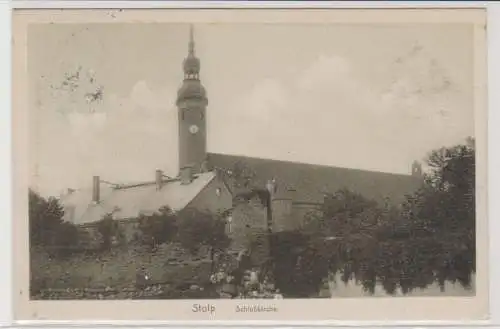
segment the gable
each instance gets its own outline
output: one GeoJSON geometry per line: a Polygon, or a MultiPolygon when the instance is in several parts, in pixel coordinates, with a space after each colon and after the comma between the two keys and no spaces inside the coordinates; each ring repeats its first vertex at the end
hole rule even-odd
{"type": "Polygon", "coordinates": [[[216,178],[211,180],[186,207],[192,207],[204,211],[208,211],[212,213],[217,213],[221,214],[232,208],[232,195],[226,183],[222,179],[216,178]]]}

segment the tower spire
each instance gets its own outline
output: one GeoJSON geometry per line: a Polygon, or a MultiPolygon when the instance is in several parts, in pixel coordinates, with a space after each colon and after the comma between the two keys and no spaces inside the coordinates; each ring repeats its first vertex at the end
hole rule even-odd
{"type": "Polygon", "coordinates": [[[183,68],[184,66],[185,79],[192,80],[199,80],[200,63],[199,59],[195,55],[194,29],[192,24],[190,24],[190,32],[189,39],[188,54],[184,61],[183,68]]]}
{"type": "Polygon", "coordinates": [[[195,54],[195,48],[194,35],[194,31],[193,24],[190,24],[190,31],[189,48],[189,55],[194,56],[195,54]]]}

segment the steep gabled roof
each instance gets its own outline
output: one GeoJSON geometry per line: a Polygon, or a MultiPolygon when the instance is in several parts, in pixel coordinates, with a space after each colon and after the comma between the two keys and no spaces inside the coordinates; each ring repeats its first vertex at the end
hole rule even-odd
{"type": "Polygon", "coordinates": [[[386,198],[390,199],[392,203],[398,203],[402,201],[405,195],[413,192],[421,186],[423,179],[414,176],[362,170],[284,161],[222,154],[210,153],[209,158],[210,166],[220,169],[233,170],[236,164],[241,164],[255,173],[255,182],[260,186],[265,187],[266,182],[274,178],[278,183],[296,189],[296,200],[304,202],[322,202],[325,193],[334,193],[339,190],[345,188],[381,202],[386,198]]]}
{"type": "Polygon", "coordinates": [[[134,218],[142,214],[151,214],[157,211],[164,206],[169,206],[172,210],[177,211],[184,209],[216,176],[214,172],[208,172],[195,175],[193,180],[190,184],[182,185],[180,179],[168,179],[163,181],[162,189],[158,190],[155,182],[147,182],[116,188],[101,184],[100,193],[100,201],[97,205],[92,202],[92,188],[73,191],[60,199],[65,211],[65,220],[69,221],[77,225],[86,224],[98,221],[106,214],[113,213],[114,219],[123,219],[134,218]]]}

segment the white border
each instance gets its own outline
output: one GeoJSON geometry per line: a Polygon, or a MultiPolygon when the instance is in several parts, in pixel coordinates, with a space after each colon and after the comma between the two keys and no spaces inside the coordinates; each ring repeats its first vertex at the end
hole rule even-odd
{"type": "Polygon", "coordinates": [[[498,170],[500,167],[500,149],[497,144],[500,140],[500,92],[500,63],[498,59],[500,59],[500,3],[488,4],[487,28],[488,48],[488,158],[488,184],[489,187],[488,196],[489,211],[488,216],[489,220],[490,244],[489,252],[490,262],[490,296],[491,322],[495,324],[500,324],[500,265],[498,261],[498,253],[500,250],[500,240],[496,236],[500,231],[500,192],[499,188],[500,174],[498,170]]]}
{"type": "MultiPolygon", "coordinates": [[[[500,278],[500,266],[498,262],[498,250],[500,250],[500,239],[496,238],[495,233],[500,232],[500,203],[499,184],[500,173],[493,168],[500,168],[500,147],[495,147],[500,135],[498,128],[500,124],[500,60],[500,3],[484,2],[344,2],[292,2],[288,1],[260,2],[196,1],[187,2],[181,1],[86,1],[13,1],[12,6],[18,8],[148,8],[156,7],[161,8],[183,7],[188,8],[227,8],[231,7],[246,8],[348,8],[429,7],[488,7],[488,39],[489,49],[488,53],[489,97],[489,132],[488,136],[489,178],[489,226],[491,234],[490,245],[490,264],[491,318],[488,325],[500,326],[500,284],[496,278],[500,278]]],[[[10,60],[11,52],[10,43],[11,35],[10,4],[0,0],[0,40],[2,41],[0,49],[0,168],[0,208],[1,220],[0,254],[5,269],[1,275],[0,286],[0,326],[12,324],[11,295],[11,203],[11,100],[11,64],[10,60]]],[[[223,325],[242,325],[241,322],[205,322],[170,322],[171,325],[208,325],[212,326],[223,325]]],[[[84,323],[89,325],[138,325],[138,322],[97,322],[93,321],[84,323]]],[[[389,324],[379,322],[361,323],[348,322],[342,325],[383,326],[389,324]]],[[[285,322],[264,323],[260,322],[244,322],[245,326],[258,325],[277,326],[285,322]]],[[[398,322],[390,325],[432,325],[428,322],[398,322]]],[[[286,324],[294,327],[317,325],[321,323],[296,322],[286,324]]],[[[150,326],[169,324],[169,322],[149,322],[150,326]]],[[[23,323],[23,327],[42,323],[38,322],[23,323]]],[[[75,324],[72,322],[57,322],[58,325],[75,324]]]]}
{"type": "Polygon", "coordinates": [[[484,7],[488,5],[488,1],[448,1],[444,2],[432,1],[329,1],[228,1],[122,1],[81,1],[75,0],[45,1],[23,0],[12,0],[14,8],[104,8],[108,9],[117,8],[197,8],[282,8],[371,8],[417,7],[419,8],[426,7],[445,7],[452,8],[457,7],[466,8],[484,7]]]}
{"type": "Polygon", "coordinates": [[[11,54],[11,47],[10,43],[11,35],[11,18],[9,5],[7,2],[0,0],[0,111],[0,226],[0,264],[3,264],[4,269],[0,281],[0,296],[2,296],[0,303],[0,326],[10,324],[12,318],[11,283],[12,269],[11,252],[12,247],[11,234],[12,230],[11,219],[11,132],[11,62],[10,58],[11,54]]]}

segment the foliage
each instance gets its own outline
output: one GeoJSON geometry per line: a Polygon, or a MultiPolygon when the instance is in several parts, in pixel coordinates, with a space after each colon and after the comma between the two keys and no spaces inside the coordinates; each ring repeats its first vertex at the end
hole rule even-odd
{"type": "Polygon", "coordinates": [[[169,207],[164,207],[152,215],[139,217],[139,228],[142,233],[142,242],[154,248],[163,243],[172,242],[179,242],[183,248],[187,249],[190,253],[195,253],[203,246],[209,246],[212,258],[216,252],[223,251],[228,247],[230,241],[226,233],[226,223],[217,215],[201,211],[191,208],[187,208],[177,213],[173,212],[169,207]]]}
{"type": "Polygon", "coordinates": [[[418,288],[424,288],[435,282],[439,283],[443,290],[445,281],[458,282],[466,288],[470,287],[472,274],[475,270],[475,172],[474,141],[470,138],[466,144],[432,151],[428,159],[429,172],[425,176],[425,182],[422,188],[412,195],[407,196],[405,202],[399,207],[382,206],[355,193],[343,190],[325,199],[322,216],[310,219],[303,228],[303,234],[310,236],[309,240],[303,237],[290,236],[294,242],[279,248],[284,251],[275,255],[278,263],[282,261],[282,269],[277,269],[279,277],[288,275],[286,286],[298,288],[298,276],[312,285],[319,284],[319,277],[325,274],[325,268],[318,265],[327,264],[327,272],[341,272],[344,281],[355,279],[361,282],[367,291],[374,292],[376,282],[380,282],[388,294],[394,294],[399,288],[404,294],[418,288]],[[297,266],[299,255],[307,251],[313,255],[308,260],[316,259],[317,265],[311,264],[303,269],[297,266]],[[287,255],[283,252],[288,249],[293,251],[287,255]],[[300,252],[296,251],[298,246],[303,246],[300,252]]]}
{"type": "Polygon", "coordinates": [[[346,189],[342,189],[332,195],[327,196],[324,202],[322,211],[323,215],[320,219],[314,218],[307,222],[304,229],[319,232],[325,237],[334,236],[348,237],[357,234],[368,232],[378,225],[382,211],[376,202],[365,198],[361,195],[350,191],[346,189]]]}
{"type": "Polygon", "coordinates": [[[272,275],[277,288],[281,290],[285,295],[296,298],[309,297],[318,293],[321,284],[323,280],[328,274],[328,261],[325,254],[326,250],[316,238],[312,236],[299,231],[285,231],[273,233],[271,242],[272,264],[272,275]]]}
{"type": "Polygon", "coordinates": [[[457,281],[466,287],[470,286],[471,274],[475,272],[475,148],[473,139],[469,138],[465,144],[447,148],[441,148],[430,153],[428,160],[430,171],[425,177],[426,183],[424,187],[413,196],[408,198],[407,202],[403,205],[403,215],[413,233],[412,238],[415,244],[426,248],[428,273],[434,272],[436,281],[443,287],[446,280],[453,282],[457,281]]]}
{"type": "Polygon", "coordinates": [[[117,221],[114,220],[112,214],[106,214],[101,220],[97,222],[97,230],[101,235],[102,238],[101,243],[101,248],[104,250],[108,250],[115,244],[124,243],[124,236],[122,231],[117,221]]]}
{"type": "Polygon", "coordinates": [[[63,220],[64,211],[58,200],[54,198],[45,199],[30,188],[29,193],[29,220],[30,242],[31,247],[42,247],[48,250],[51,254],[58,255],[68,255],[78,250],[78,230],[74,225],[63,220]]]}
{"type": "Polygon", "coordinates": [[[201,246],[209,246],[212,253],[226,249],[229,245],[230,241],[225,232],[225,221],[224,221],[213,214],[196,210],[197,209],[188,208],[179,213],[178,228],[178,232],[177,237],[182,246],[193,253],[197,252],[201,246]]]}
{"type": "Polygon", "coordinates": [[[239,162],[235,163],[232,170],[232,178],[234,182],[234,186],[237,188],[251,188],[254,181],[256,177],[254,170],[245,165],[243,162],[239,161],[239,162]]]}
{"type": "Polygon", "coordinates": [[[46,200],[35,192],[30,189],[29,192],[29,211],[30,233],[31,243],[35,245],[47,245],[54,244],[56,228],[62,224],[64,212],[62,208],[55,199],[46,200]]]}
{"type": "Polygon", "coordinates": [[[147,245],[154,249],[160,244],[174,240],[177,233],[177,215],[168,207],[163,207],[157,212],[148,216],[143,215],[139,217],[139,229],[142,234],[142,241],[147,245]]]}

